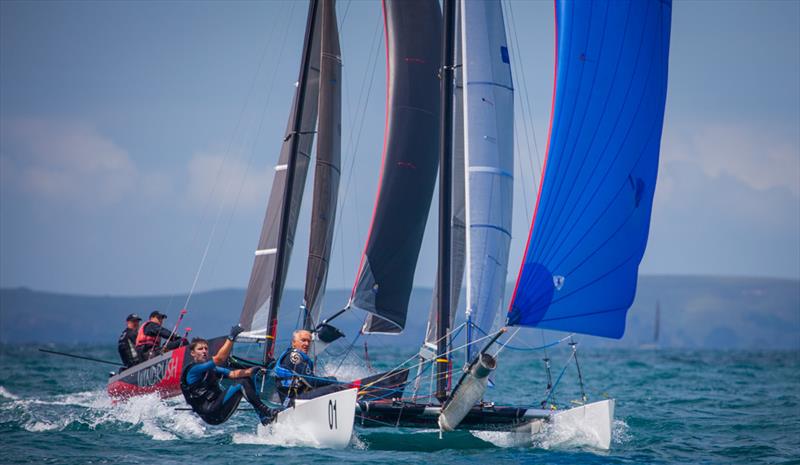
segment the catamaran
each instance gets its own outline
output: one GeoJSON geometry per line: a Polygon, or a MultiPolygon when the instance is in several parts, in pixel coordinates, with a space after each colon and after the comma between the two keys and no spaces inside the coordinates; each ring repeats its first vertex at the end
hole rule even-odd
{"type": "MultiPolygon", "coordinates": [[[[501,1],[439,0],[383,0],[387,69],[387,104],[382,167],[371,225],[352,293],[344,309],[320,322],[334,227],[340,172],[341,58],[334,0],[310,0],[299,77],[239,322],[247,330],[240,338],[263,346],[261,361],[236,359],[236,363],[273,365],[279,311],[315,135],[317,139],[311,230],[301,327],[314,332],[314,354],[323,355],[325,346],[343,336],[331,323],[346,311],[367,312],[361,334],[400,334],[406,326],[415,270],[437,178],[439,173],[439,242],[437,281],[422,349],[391,371],[305,393],[279,415],[274,428],[302,425],[321,444],[340,448],[348,443],[354,426],[516,431],[539,435],[547,424],[576,423],[594,434],[593,447],[610,448],[615,400],[589,401],[584,393],[575,407],[551,404],[552,382],[541,400],[526,406],[503,406],[484,398],[502,349],[522,328],[532,327],[615,338],[623,335],[626,315],[635,295],[638,267],[645,249],[654,192],[666,96],[671,7],[670,0],[555,2],[556,64],[549,139],[528,240],[506,316],[502,312],[510,249],[514,174],[514,85],[512,81],[512,51],[506,39],[506,25],[501,1]],[[463,324],[455,326],[458,298],[466,277],[466,311],[463,324]],[[464,368],[460,379],[454,380],[453,361],[463,351],[464,368]],[[454,335],[465,329],[464,343],[455,347],[454,335]],[[431,373],[430,393],[424,392],[424,373],[431,373]]],[[[177,395],[180,372],[190,359],[180,348],[112,377],[108,392],[117,395],[157,391],[165,395],[177,395]]],[[[577,362],[576,344],[572,342],[572,357],[577,362]]]]}

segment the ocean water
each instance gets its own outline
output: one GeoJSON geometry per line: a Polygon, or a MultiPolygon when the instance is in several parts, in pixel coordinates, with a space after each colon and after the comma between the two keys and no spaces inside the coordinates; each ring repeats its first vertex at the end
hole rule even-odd
{"type": "MultiPolygon", "coordinates": [[[[225,425],[209,426],[184,409],[182,400],[147,396],[115,404],[104,393],[109,366],[41,353],[34,346],[16,347],[0,346],[0,463],[87,464],[136,464],[159,465],[194,463],[208,465],[239,463],[379,463],[384,465],[412,463],[577,464],[800,463],[800,352],[704,351],[653,349],[631,350],[579,350],[580,366],[589,400],[617,399],[611,451],[594,450],[581,441],[581,431],[551,431],[542,437],[507,433],[448,433],[440,440],[438,432],[385,429],[357,430],[349,447],[343,450],[316,449],[303,444],[296,434],[263,435],[252,412],[240,411],[225,425]]],[[[497,384],[486,397],[500,404],[535,405],[542,400],[545,375],[539,352],[507,352],[503,353],[494,378],[497,384]]],[[[574,363],[570,362],[559,384],[555,400],[564,405],[581,396],[574,363]]],[[[377,369],[386,368],[412,354],[412,350],[370,348],[370,358],[377,369]]],[[[115,361],[113,347],[49,347],[115,361]]],[[[551,351],[554,378],[558,376],[570,354],[564,349],[551,351]]]]}

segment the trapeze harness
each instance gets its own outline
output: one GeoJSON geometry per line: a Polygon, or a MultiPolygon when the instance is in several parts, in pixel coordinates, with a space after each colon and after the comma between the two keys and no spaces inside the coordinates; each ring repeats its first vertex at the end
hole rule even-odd
{"type": "Polygon", "coordinates": [[[274,370],[275,378],[279,387],[286,391],[287,394],[295,395],[300,387],[297,382],[298,378],[302,380],[303,375],[313,375],[314,371],[314,364],[312,360],[306,353],[301,350],[292,348],[288,348],[280,356],[274,370]],[[287,356],[291,357],[292,353],[298,354],[302,360],[295,362],[291,360],[292,365],[297,366],[304,362],[306,367],[305,373],[298,373],[290,369],[284,367],[282,363],[287,356]]]}
{"type": "Polygon", "coordinates": [[[214,402],[219,396],[224,395],[219,385],[220,377],[214,368],[206,371],[200,380],[192,384],[188,384],[188,375],[192,367],[199,363],[191,363],[184,368],[181,377],[181,390],[188,404],[199,414],[204,414],[211,413],[214,402]]]}

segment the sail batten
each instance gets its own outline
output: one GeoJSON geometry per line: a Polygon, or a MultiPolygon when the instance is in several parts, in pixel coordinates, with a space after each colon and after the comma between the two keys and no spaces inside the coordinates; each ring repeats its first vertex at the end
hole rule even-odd
{"type": "Polygon", "coordinates": [[[528,244],[508,314],[508,323],[619,338],[624,333],[626,313],[635,295],[638,270],[646,245],[655,186],[666,95],[671,5],[669,0],[560,2],[556,4],[556,74],[551,129],[543,175],[528,244]]]}

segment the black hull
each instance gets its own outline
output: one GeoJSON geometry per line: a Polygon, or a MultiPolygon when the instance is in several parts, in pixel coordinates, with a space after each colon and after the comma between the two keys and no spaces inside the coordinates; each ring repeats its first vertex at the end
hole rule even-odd
{"type": "MultiPolygon", "coordinates": [[[[439,429],[438,421],[440,406],[405,402],[378,401],[374,402],[366,401],[359,401],[356,416],[356,425],[362,428],[391,427],[433,429],[439,429]]],[[[483,431],[511,431],[527,425],[533,421],[549,421],[552,412],[532,408],[508,406],[498,406],[488,404],[473,407],[456,429],[462,430],[483,431]]]]}
{"type": "Polygon", "coordinates": [[[358,401],[371,401],[383,399],[392,399],[401,397],[407,381],[409,369],[402,369],[400,370],[392,371],[381,373],[360,379],[350,383],[337,384],[323,387],[298,395],[296,399],[311,399],[325,395],[354,387],[359,388],[358,395],[358,401]]]}

